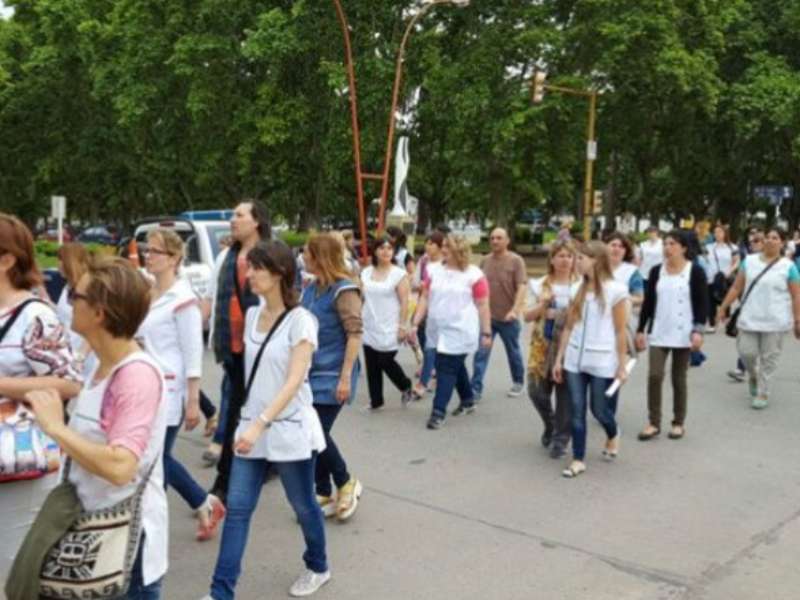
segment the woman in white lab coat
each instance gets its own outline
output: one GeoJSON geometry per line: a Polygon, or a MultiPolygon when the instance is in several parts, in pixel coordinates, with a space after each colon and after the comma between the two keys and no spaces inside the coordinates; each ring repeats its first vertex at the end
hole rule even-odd
{"type": "Polygon", "coordinates": [[[148,352],[158,361],[165,375],[167,396],[167,431],[164,449],[165,484],[176,489],[198,516],[197,541],[206,541],[213,537],[220,522],[225,516],[224,504],[215,496],[207,493],[191,476],[186,469],[171,453],[182,422],[187,431],[195,428],[200,421],[199,398],[203,348],[202,331],[202,318],[199,302],[188,281],[177,274],[185,254],[183,241],[173,230],[155,229],[147,236],[146,269],[155,279],[150,310],[137,335],[148,352]]]}

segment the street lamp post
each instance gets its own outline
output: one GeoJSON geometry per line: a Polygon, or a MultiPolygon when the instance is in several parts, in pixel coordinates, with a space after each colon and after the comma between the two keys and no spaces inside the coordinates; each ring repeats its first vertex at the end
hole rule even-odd
{"type": "Polygon", "coordinates": [[[408,40],[416,24],[436,5],[451,5],[463,8],[469,4],[469,0],[432,0],[424,4],[409,22],[404,34],[398,51],[389,120],[386,151],[382,173],[378,174],[363,172],[361,156],[361,142],[358,112],[356,79],[348,21],[340,0],[333,0],[342,30],[345,48],[345,58],[348,75],[354,152],[354,156],[360,231],[362,242],[362,257],[367,255],[366,236],[367,238],[364,180],[382,181],[378,223],[378,229],[382,231],[384,227],[385,213],[388,197],[389,178],[393,153],[396,113],[402,80],[402,69],[408,40]]]}
{"type": "Polygon", "coordinates": [[[531,94],[532,102],[538,104],[543,101],[545,89],[571,95],[589,98],[589,105],[587,133],[586,162],[583,201],[583,238],[588,241],[591,237],[591,228],[593,208],[593,181],[594,163],[597,157],[596,122],[597,100],[598,94],[596,90],[585,90],[553,85],[545,83],[546,73],[539,71],[534,74],[531,94]]]}

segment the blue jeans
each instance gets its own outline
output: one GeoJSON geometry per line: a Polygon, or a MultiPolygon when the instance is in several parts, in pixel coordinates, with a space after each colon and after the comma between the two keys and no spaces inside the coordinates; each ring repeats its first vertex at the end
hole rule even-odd
{"type": "Polygon", "coordinates": [[[224,373],[221,385],[220,404],[218,413],[219,417],[218,424],[212,439],[213,443],[217,444],[221,446],[224,441],[225,429],[227,422],[227,416],[230,391],[230,381],[226,371],[224,373]]]}
{"type": "Polygon", "coordinates": [[[314,468],[316,455],[307,460],[290,462],[269,462],[263,459],[246,459],[236,456],[233,460],[228,490],[227,516],[224,525],[219,552],[211,586],[210,594],[214,600],[232,600],[235,596],[235,587],[241,572],[241,564],[248,537],[251,518],[256,507],[266,476],[268,467],[274,468],[279,474],[286,496],[296,515],[305,539],[306,549],[303,558],[307,568],[318,573],[328,571],[323,514],[316,500],[314,486],[314,468]]]}
{"type": "Polygon", "coordinates": [[[142,558],[145,538],[143,533],[136,559],[131,574],[131,580],[128,592],[126,596],[126,600],[159,600],[161,596],[161,592],[162,578],[146,586],[143,584],[143,571],[142,558]]]}
{"type": "Polygon", "coordinates": [[[454,388],[458,391],[461,406],[468,407],[474,405],[474,397],[466,367],[466,354],[452,355],[437,352],[435,364],[437,375],[437,384],[434,397],[432,415],[443,418],[446,416],[447,406],[451,398],[454,388]]]}
{"type": "Polygon", "coordinates": [[[313,404],[314,408],[317,413],[325,436],[326,444],[325,450],[317,456],[315,470],[316,494],[328,497],[332,496],[333,491],[331,479],[338,489],[346,484],[351,477],[347,469],[347,465],[331,435],[332,427],[342,408],[341,404],[331,405],[313,404]]]}
{"type": "Polygon", "coordinates": [[[186,469],[172,454],[173,447],[180,429],[180,425],[167,428],[163,455],[165,480],[165,488],[172,486],[194,511],[205,502],[208,494],[202,487],[198,485],[186,469]]]}
{"type": "Polygon", "coordinates": [[[618,430],[612,405],[605,393],[613,382],[613,378],[606,378],[596,377],[585,373],[565,372],[572,408],[572,432],[573,456],[575,460],[583,461],[585,457],[587,432],[587,390],[590,396],[591,411],[594,416],[603,427],[608,438],[611,439],[617,436],[618,430]]]}
{"type": "MultiPolygon", "coordinates": [[[[513,383],[523,385],[525,372],[520,345],[521,322],[516,319],[509,322],[505,322],[491,319],[492,341],[499,334],[506,351],[513,383]]],[[[480,347],[474,358],[474,370],[471,385],[475,395],[480,396],[483,390],[483,381],[491,353],[491,347],[487,348],[480,347]]]]}
{"type": "Polygon", "coordinates": [[[420,383],[427,388],[431,380],[435,365],[436,355],[436,348],[424,348],[423,353],[423,361],[420,376],[420,383]]]}

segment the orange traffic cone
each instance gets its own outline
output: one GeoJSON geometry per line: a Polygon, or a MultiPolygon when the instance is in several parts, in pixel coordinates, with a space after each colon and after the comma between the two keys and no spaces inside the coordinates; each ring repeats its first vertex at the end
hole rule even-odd
{"type": "Polygon", "coordinates": [[[138,251],[138,242],[133,237],[128,244],[128,259],[137,269],[141,267],[140,257],[138,251]]]}

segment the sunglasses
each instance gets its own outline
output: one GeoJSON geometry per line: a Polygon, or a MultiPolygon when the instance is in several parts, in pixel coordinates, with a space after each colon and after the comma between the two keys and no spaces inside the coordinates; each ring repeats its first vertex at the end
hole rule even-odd
{"type": "Polygon", "coordinates": [[[77,300],[82,300],[88,303],[89,299],[87,295],[79,293],[73,289],[69,289],[67,295],[68,303],[72,305],[77,300]]]}

